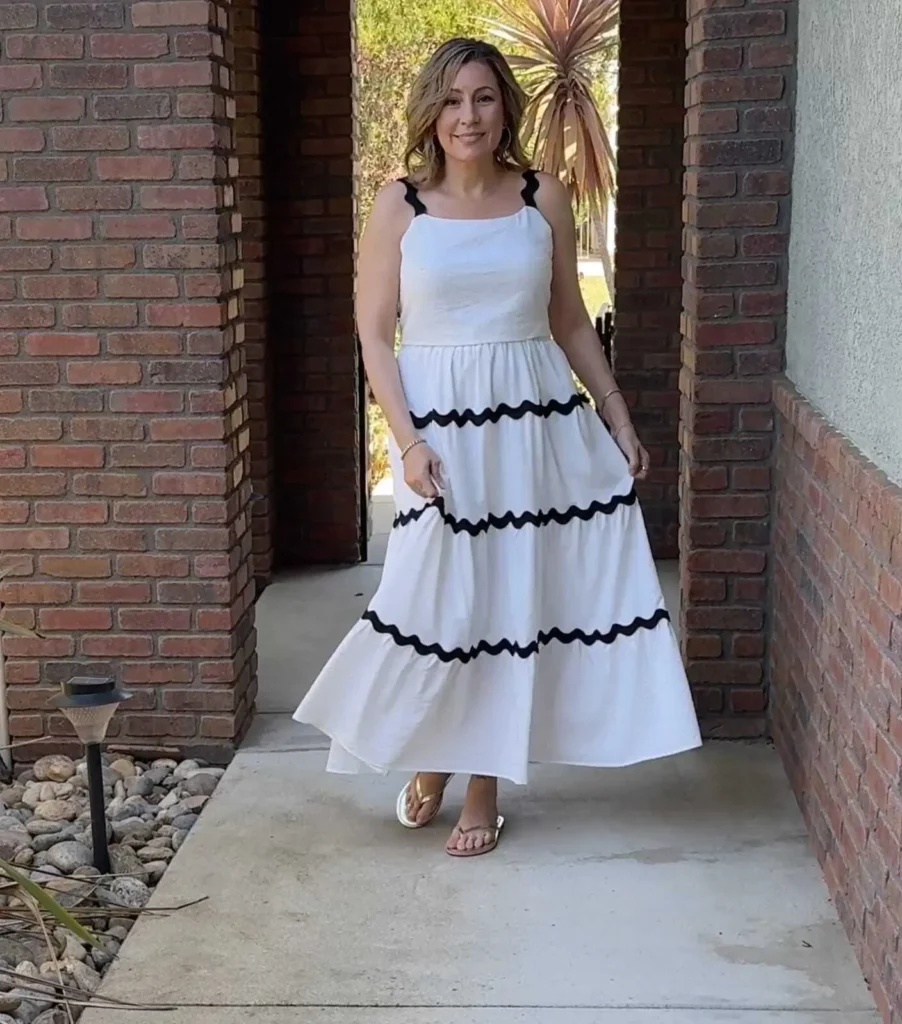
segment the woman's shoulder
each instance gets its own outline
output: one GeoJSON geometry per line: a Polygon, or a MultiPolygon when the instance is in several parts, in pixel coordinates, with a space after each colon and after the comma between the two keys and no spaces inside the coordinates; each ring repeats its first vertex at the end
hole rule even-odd
{"type": "Polygon", "coordinates": [[[396,214],[410,208],[409,203],[409,197],[417,192],[415,188],[406,178],[399,178],[386,182],[376,195],[372,208],[373,214],[377,213],[384,215],[396,214]]]}
{"type": "Polygon", "coordinates": [[[415,196],[415,188],[404,179],[396,179],[385,184],[377,194],[373,202],[367,224],[368,230],[388,235],[393,234],[400,236],[409,224],[414,211],[411,205],[411,198],[415,196]]]}
{"type": "Polygon", "coordinates": [[[566,188],[557,176],[543,171],[529,170],[526,174],[534,177],[537,183],[536,197],[551,203],[569,203],[569,196],[566,188]]]}

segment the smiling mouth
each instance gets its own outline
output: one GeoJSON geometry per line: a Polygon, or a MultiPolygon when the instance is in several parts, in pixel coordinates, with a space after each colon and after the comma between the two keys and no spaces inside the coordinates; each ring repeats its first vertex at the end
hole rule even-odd
{"type": "Polygon", "coordinates": [[[462,140],[467,141],[473,141],[484,137],[485,132],[478,132],[474,133],[458,133],[456,137],[462,140]]]}

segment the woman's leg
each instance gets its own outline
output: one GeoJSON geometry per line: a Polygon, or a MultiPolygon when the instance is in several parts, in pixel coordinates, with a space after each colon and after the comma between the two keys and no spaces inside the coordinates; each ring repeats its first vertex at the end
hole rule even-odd
{"type": "Polygon", "coordinates": [[[460,852],[480,849],[493,843],[497,838],[496,822],[498,817],[497,794],[497,778],[488,776],[472,775],[470,779],[461,816],[447,844],[447,850],[460,852]]]}

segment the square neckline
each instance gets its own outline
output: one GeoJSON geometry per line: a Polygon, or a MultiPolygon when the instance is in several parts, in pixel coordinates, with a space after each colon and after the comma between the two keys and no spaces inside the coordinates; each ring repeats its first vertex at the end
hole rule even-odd
{"type": "Polygon", "coordinates": [[[414,209],[414,220],[420,217],[425,217],[434,221],[466,223],[488,223],[512,220],[522,215],[524,211],[531,208],[536,209],[535,195],[538,190],[539,184],[536,171],[529,167],[521,176],[524,182],[520,194],[524,204],[513,213],[494,217],[472,218],[440,217],[430,213],[420,197],[418,188],[406,176],[398,180],[406,186],[405,199],[414,209]]]}

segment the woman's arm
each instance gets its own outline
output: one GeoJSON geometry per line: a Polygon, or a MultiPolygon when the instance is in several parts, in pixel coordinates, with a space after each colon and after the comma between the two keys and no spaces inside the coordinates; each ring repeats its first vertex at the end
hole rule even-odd
{"type": "Polygon", "coordinates": [[[419,438],[409,411],[394,350],[399,301],[401,252],[401,239],[410,222],[411,212],[404,199],[404,188],[398,183],[391,183],[378,195],[360,242],[357,267],[356,296],[356,319],[366,373],[372,393],[385,415],[390,430],[402,453],[407,485],[426,498],[436,497],[441,479],[441,468],[435,453],[419,438]]]}
{"type": "Polygon", "coordinates": [[[394,351],[398,312],[401,253],[400,248],[401,238],[410,219],[404,208],[402,186],[393,182],[379,193],[359,244],[356,287],[356,319],[365,368],[372,393],[385,414],[391,432],[402,449],[417,437],[404,394],[394,351]]]}
{"type": "Polygon", "coordinates": [[[564,352],[573,371],[589,392],[596,406],[628,460],[632,475],[644,478],[648,468],[648,454],[639,442],[632,425],[628,407],[619,390],[595,329],[586,311],[579,285],[577,259],[576,233],[570,198],[564,186],[553,176],[541,174],[537,204],[551,226],[553,235],[553,270],[549,316],[553,336],[564,352]]]}

